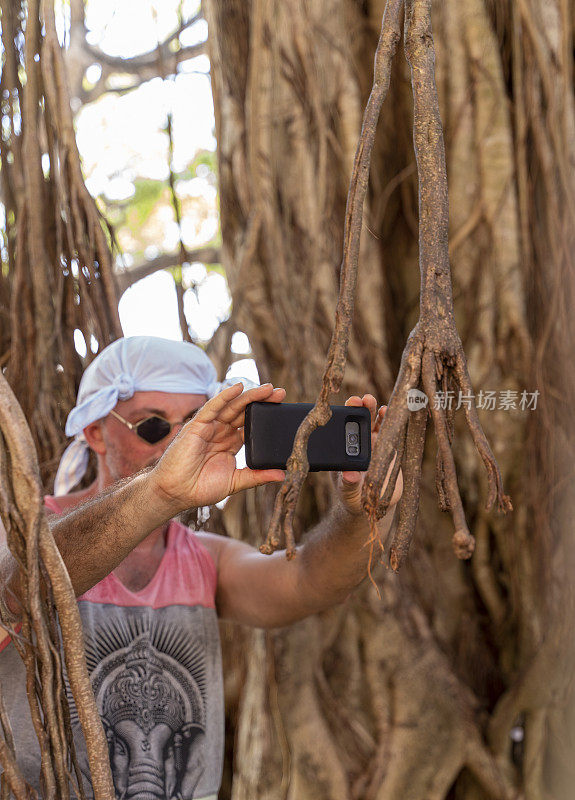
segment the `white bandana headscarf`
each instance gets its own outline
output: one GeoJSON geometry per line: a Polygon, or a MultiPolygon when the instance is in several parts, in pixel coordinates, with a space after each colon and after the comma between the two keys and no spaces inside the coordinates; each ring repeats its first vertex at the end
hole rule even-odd
{"type": "Polygon", "coordinates": [[[241,381],[246,389],[256,385],[247,379],[237,377],[218,382],[215,367],[202,349],[191,343],[148,336],[135,336],[117,340],[104,349],[86,369],[81,380],[76,405],[69,414],[66,425],[66,435],[76,437],[63,454],[56,477],[54,487],[54,495],[65,494],[76,485],[85,473],[88,465],[89,447],[81,431],[90,424],[108,415],[120,400],[127,400],[139,391],[157,391],[175,393],[204,394],[211,398],[227,386],[241,381]]]}

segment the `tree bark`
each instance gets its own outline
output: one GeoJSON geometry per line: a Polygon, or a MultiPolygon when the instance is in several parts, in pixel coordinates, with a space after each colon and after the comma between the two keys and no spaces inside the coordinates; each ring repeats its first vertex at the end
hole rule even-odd
{"type": "MultiPolygon", "coordinates": [[[[575,653],[569,639],[574,605],[569,583],[574,494],[570,487],[575,437],[569,402],[575,399],[572,359],[575,331],[568,310],[575,289],[573,191],[575,140],[573,133],[572,3],[523,0],[509,9],[485,0],[433,3],[436,80],[444,128],[450,199],[450,252],[455,316],[476,394],[495,391],[495,408],[478,411],[515,509],[507,517],[486,512],[487,482],[462,412],[455,414],[453,449],[465,515],[478,547],[469,565],[457,562],[450,549],[450,519],[439,511],[434,483],[436,445],[428,440],[424,451],[422,492],[415,538],[399,576],[382,565],[374,572],[381,596],[366,582],[344,606],[286,629],[226,638],[229,736],[236,740],[221,797],[279,799],[430,800],[567,797],[574,776],[560,739],[573,743],[573,705],[567,681],[575,653]],[[520,410],[520,392],[539,392],[535,410],[520,410]]],[[[362,115],[371,86],[374,52],[384,7],[383,1],[321,0],[313,5],[302,0],[206,3],[218,142],[223,260],[232,292],[235,320],[250,338],[262,379],[287,387],[289,401],[308,401],[317,395],[330,339],[338,290],[346,194],[362,115]]],[[[417,320],[420,286],[417,259],[417,181],[412,139],[412,103],[408,67],[399,50],[377,132],[364,217],[353,329],[341,397],[370,390],[384,403],[390,397],[406,338],[417,320]]],[[[266,490],[228,501],[222,517],[229,534],[260,545],[271,516],[273,492],[266,490]]],[[[334,491],[328,476],[314,476],[301,499],[295,526],[300,535],[324,511],[334,491]]]]}
{"type": "Polygon", "coordinates": [[[121,334],[111,247],[100,212],[84,184],[75,134],[62,52],[57,35],[53,4],[36,0],[19,9],[20,4],[3,3],[2,43],[8,55],[2,77],[4,104],[1,155],[6,216],[6,245],[0,277],[0,298],[6,301],[0,317],[0,362],[31,426],[44,484],[50,485],[65,444],[64,425],[67,412],[72,408],[84,364],[76,351],[74,334],[76,330],[85,337],[87,364],[95,349],[102,349],[121,334]]]}

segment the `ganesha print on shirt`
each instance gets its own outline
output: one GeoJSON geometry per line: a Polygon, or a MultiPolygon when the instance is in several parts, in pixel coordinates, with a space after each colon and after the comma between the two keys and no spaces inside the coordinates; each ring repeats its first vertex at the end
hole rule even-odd
{"type": "Polygon", "coordinates": [[[185,625],[170,619],[170,610],[153,611],[145,608],[118,609],[113,606],[106,606],[107,611],[85,637],[87,660],[97,705],[108,740],[112,773],[117,797],[123,800],[174,800],[192,798],[206,768],[206,656],[208,652],[205,626],[191,608],[171,607],[171,616],[188,617],[185,625]]]}

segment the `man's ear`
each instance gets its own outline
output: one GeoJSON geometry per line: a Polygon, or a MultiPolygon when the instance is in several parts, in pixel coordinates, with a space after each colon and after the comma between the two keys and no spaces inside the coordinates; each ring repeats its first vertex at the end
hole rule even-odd
{"type": "Polygon", "coordinates": [[[106,448],[103,436],[102,426],[103,420],[99,420],[90,424],[83,429],[83,432],[87,442],[90,447],[95,453],[103,455],[106,451],[106,448]]]}

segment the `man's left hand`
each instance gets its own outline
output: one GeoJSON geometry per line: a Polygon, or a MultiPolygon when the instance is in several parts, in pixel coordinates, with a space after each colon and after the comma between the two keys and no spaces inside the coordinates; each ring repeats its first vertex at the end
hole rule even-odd
{"type": "MultiPolygon", "coordinates": [[[[363,513],[361,498],[363,484],[366,472],[345,471],[340,474],[338,483],[340,498],[345,508],[351,513],[355,515],[363,513]]],[[[351,396],[344,405],[359,407],[363,406],[369,409],[372,422],[372,449],[388,406],[381,406],[378,411],[375,397],[369,393],[361,397],[357,396],[351,396]]],[[[403,489],[402,473],[400,468],[389,507],[393,507],[401,497],[403,489]]],[[[382,496],[388,484],[390,474],[397,457],[397,452],[392,460],[381,491],[382,496]]]]}

